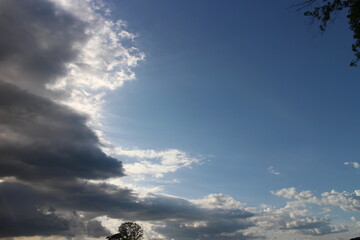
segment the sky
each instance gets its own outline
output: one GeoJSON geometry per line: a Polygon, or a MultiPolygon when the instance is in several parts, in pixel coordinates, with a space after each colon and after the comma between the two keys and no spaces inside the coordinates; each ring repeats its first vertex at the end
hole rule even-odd
{"type": "Polygon", "coordinates": [[[353,54],[351,50],[352,34],[348,27],[345,13],[339,15],[324,33],[319,32],[317,25],[292,6],[299,1],[280,0],[276,1],[162,0],[1,0],[0,5],[0,179],[0,240],[102,239],[116,233],[121,222],[134,221],[143,227],[145,240],[245,240],[252,239],[289,240],[344,240],[360,236],[360,149],[360,96],[359,67],[349,67],[353,54]]]}

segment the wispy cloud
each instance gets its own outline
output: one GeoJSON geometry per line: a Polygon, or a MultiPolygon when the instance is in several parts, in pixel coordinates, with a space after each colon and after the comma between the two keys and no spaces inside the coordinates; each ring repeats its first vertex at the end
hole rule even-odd
{"type": "Polygon", "coordinates": [[[352,166],[357,169],[359,169],[360,168],[360,164],[359,163],[354,161],[355,162],[344,162],[344,165],[348,165],[352,166]]]}
{"type": "Polygon", "coordinates": [[[126,149],[118,147],[114,149],[114,153],[120,156],[124,156],[130,158],[132,163],[125,163],[124,166],[126,173],[132,177],[139,180],[143,180],[147,177],[156,178],[163,178],[166,174],[175,172],[182,168],[190,168],[192,165],[201,163],[201,159],[192,157],[188,154],[184,152],[177,149],[170,149],[162,151],[149,150],[133,149],[126,149]]]}
{"type": "Polygon", "coordinates": [[[267,172],[274,175],[280,175],[280,172],[275,170],[276,169],[272,166],[271,166],[267,168],[267,172]]]}

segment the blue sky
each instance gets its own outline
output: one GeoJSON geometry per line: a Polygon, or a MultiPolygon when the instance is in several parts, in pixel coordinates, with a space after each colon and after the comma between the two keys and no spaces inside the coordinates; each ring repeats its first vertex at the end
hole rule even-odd
{"type": "Polygon", "coordinates": [[[356,188],[358,174],[356,170],[344,165],[345,161],[357,161],[360,153],[357,146],[360,140],[358,133],[359,125],[358,69],[347,67],[352,55],[350,47],[352,39],[344,18],[340,18],[323,34],[319,34],[316,25],[309,25],[310,20],[294,9],[288,7],[295,3],[287,1],[267,2],[247,2],[231,1],[226,4],[215,1],[160,1],[155,3],[146,1],[115,1],[112,14],[121,16],[128,22],[128,28],[138,33],[136,44],[146,55],[146,60],[136,68],[137,80],[108,96],[106,111],[117,116],[108,119],[109,133],[113,140],[126,146],[157,149],[168,148],[178,148],[195,155],[203,155],[206,160],[204,164],[177,174],[190,187],[172,186],[167,192],[184,196],[198,197],[211,191],[220,191],[242,199],[260,203],[271,197],[269,191],[273,189],[294,186],[301,189],[310,189],[321,192],[334,188],[349,191],[356,188]],[[268,174],[266,170],[270,165],[282,174],[276,176],[268,174]]]}
{"type": "Polygon", "coordinates": [[[0,30],[5,38],[0,43],[0,132],[0,220],[0,239],[101,239],[115,233],[122,221],[137,221],[145,230],[145,240],[284,239],[349,239],[360,235],[360,190],[358,182],[360,171],[360,96],[359,67],[348,67],[353,57],[351,50],[352,36],[343,13],[323,33],[292,5],[299,1],[230,1],[201,0],[187,1],[108,0],[104,1],[62,0],[4,0],[0,5],[0,30]]]}

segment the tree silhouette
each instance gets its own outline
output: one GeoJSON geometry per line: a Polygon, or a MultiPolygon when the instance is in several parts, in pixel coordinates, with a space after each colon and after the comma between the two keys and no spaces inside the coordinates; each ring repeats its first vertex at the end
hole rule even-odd
{"type": "Polygon", "coordinates": [[[313,9],[304,12],[304,15],[307,16],[312,17],[312,19],[320,22],[319,27],[320,31],[324,32],[326,29],[329,22],[333,22],[341,11],[347,11],[347,17],[350,30],[353,32],[353,37],[355,41],[352,45],[352,51],[354,52],[355,58],[351,61],[350,66],[357,66],[357,63],[360,59],[360,0],[308,0],[295,6],[299,7],[299,10],[302,10],[306,8],[311,8],[313,9]],[[317,6],[313,6],[317,2],[321,2],[321,5],[317,6]]]}
{"type": "Polygon", "coordinates": [[[136,223],[132,222],[125,222],[120,225],[119,229],[117,230],[120,232],[111,236],[106,237],[106,239],[111,240],[142,240],[143,236],[143,231],[141,227],[141,226],[136,223]]]}

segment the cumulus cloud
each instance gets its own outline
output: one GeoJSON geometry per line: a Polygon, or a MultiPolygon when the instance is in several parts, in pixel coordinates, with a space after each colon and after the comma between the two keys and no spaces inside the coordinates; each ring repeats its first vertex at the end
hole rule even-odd
{"type": "Polygon", "coordinates": [[[272,207],[264,208],[263,213],[259,221],[260,225],[269,228],[273,227],[282,230],[288,230],[307,235],[323,235],[343,232],[348,231],[348,227],[344,225],[332,225],[328,213],[333,211],[327,207],[325,211],[320,212],[316,214],[309,211],[309,205],[330,206],[338,206],[344,210],[345,210],[345,204],[349,210],[352,206],[346,205],[350,202],[339,198],[339,194],[333,191],[330,193],[324,193],[319,197],[314,196],[312,192],[307,190],[298,192],[293,186],[289,188],[284,188],[277,191],[271,191],[271,193],[277,196],[283,197],[290,200],[284,208],[277,209],[272,207]],[[316,216],[324,214],[324,216],[316,216]],[[330,195],[334,196],[329,198],[330,195]]]}
{"type": "MultiPolygon", "coordinates": [[[[284,188],[277,191],[271,191],[272,194],[289,200],[284,208],[279,209],[269,206],[264,207],[262,213],[257,218],[259,226],[269,229],[270,228],[295,231],[303,234],[316,235],[323,235],[348,231],[348,227],[344,225],[332,225],[329,213],[331,213],[334,206],[344,211],[351,212],[356,212],[360,211],[360,190],[354,190],[354,192],[338,192],[334,190],[322,193],[320,196],[316,196],[310,191],[298,191],[293,187],[288,188],[284,188]],[[321,211],[317,213],[309,212],[310,206],[318,206],[322,207],[321,211]]],[[[359,222],[354,218],[350,219],[356,224],[359,222]]]]}
{"type": "Polygon", "coordinates": [[[272,194],[278,196],[283,197],[289,199],[296,199],[305,201],[310,202],[315,202],[319,200],[314,196],[312,192],[308,190],[299,192],[297,192],[296,188],[292,187],[289,188],[284,188],[277,191],[271,191],[272,194]]]}
{"type": "Polygon", "coordinates": [[[193,200],[190,202],[192,202],[200,207],[212,209],[220,208],[225,209],[235,209],[244,207],[246,204],[239,202],[230,196],[223,194],[209,194],[209,195],[202,199],[193,200]]]}
{"type": "Polygon", "coordinates": [[[339,192],[333,190],[329,192],[325,192],[321,194],[321,202],[322,204],[326,204],[336,206],[340,208],[345,211],[360,211],[360,190],[356,190],[352,193],[346,192],[347,191],[339,192]]]}
{"type": "Polygon", "coordinates": [[[329,192],[325,192],[321,194],[321,197],[317,197],[313,195],[311,191],[305,191],[297,192],[295,187],[286,188],[276,191],[271,191],[272,194],[283,197],[288,199],[292,199],[296,200],[288,203],[294,205],[314,204],[324,206],[335,206],[345,211],[360,211],[360,190],[354,190],[354,192],[345,192],[347,191],[339,192],[332,190],[329,192]]]}
{"type": "Polygon", "coordinates": [[[288,204],[283,208],[276,208],[272,206],[264,206],[260,214],[254,217],[256,219],[257,225],[260,229],[272,230],[276,230],[286,231],[308,235],[323,235],[337,233],[346,231],[349,229],[343,225],[331,225],[330,219],[327,217],[318,217],[313,215],[304,205],[300,204],[288,204]]]}

